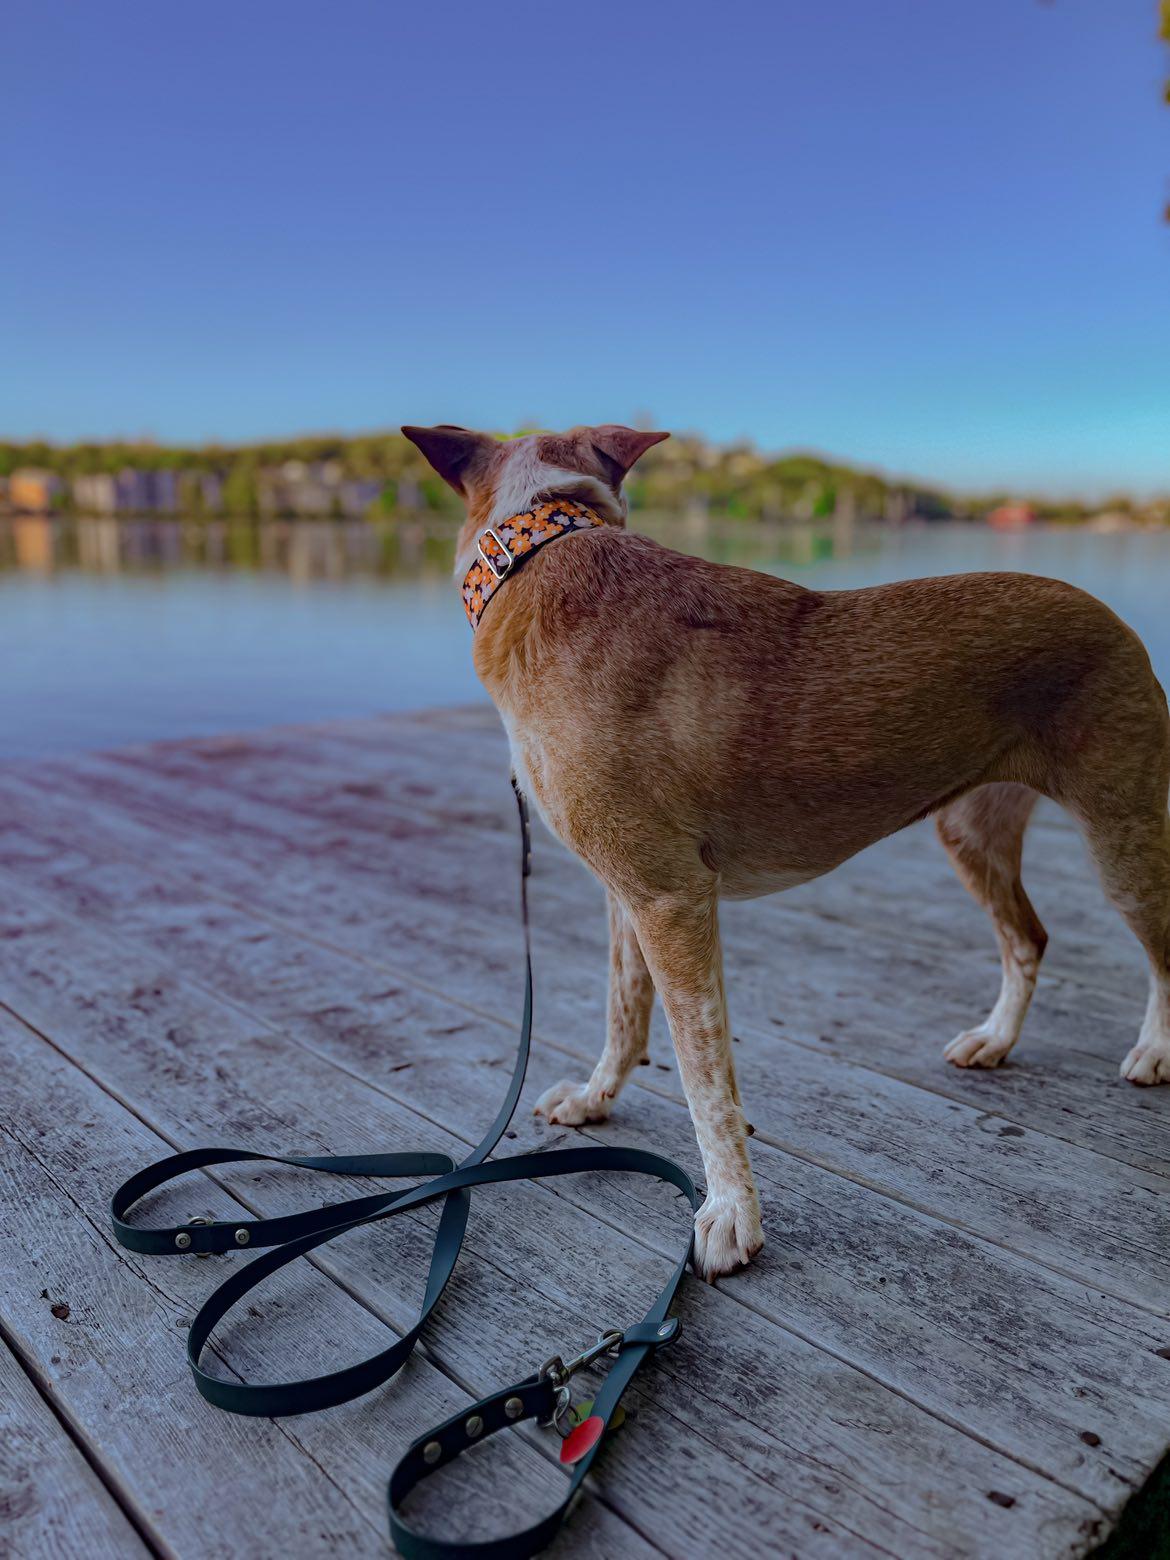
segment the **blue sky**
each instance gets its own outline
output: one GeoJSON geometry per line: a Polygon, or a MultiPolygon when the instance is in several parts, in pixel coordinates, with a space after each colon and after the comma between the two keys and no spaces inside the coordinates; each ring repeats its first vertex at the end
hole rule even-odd
{"type": "Polygon", "coordinates": [[[1159,219],[1170,188],[1170,112],[1159,104],[1166,52],[1156,41],[1153,0],[881,0],[550,4],[208,1],[197,5],[19,0],[6,12],[0,267],[0,435],[62,438],[150,433],[163,440],[230,439],[443,420],[498,428],[636,419],[777,448],[808,447],[961,486],[1012,484],[1055,492],[1170,489],[1170,228],[1159,219]]]}

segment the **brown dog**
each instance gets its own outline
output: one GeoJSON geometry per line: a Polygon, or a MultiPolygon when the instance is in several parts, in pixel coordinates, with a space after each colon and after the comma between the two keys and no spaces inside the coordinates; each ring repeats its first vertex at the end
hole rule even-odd
{"type": "Polygon", "coordinates": [[[823,874],[867,845],[931,813],[962,881],[992,916],[1003,959],[1003,988],[989,1017],[945,1049],[954,1065],[994,1067],[1018,1039],[1047,937],[1019,881],[1023,832],[1039,792],[1063,804],[1083,827],[1107,890],[1146,950],[1153,970],[1148,1012],[1121,1074],[1136,1083],[1170,1082],[1170,728],[1166,701],[1140,640],[1102,603],[1063,582],[1012,574],[972,574],[821,594],[768,575],[684,556],[626,531],[622,479],[642,453],[667,435],[609,426],[507,441],[453,427],[403,429],[468,505],[455,569],[475,621],[474,662],[508,729],[517,773],[551,827],[605,883],[610,897],[611,958],[608,1039],[589,1082],[557,1084],[536,1107],[552,1122],[576,1124],[604,1118],[645,1048],[655,988],[664,1003],[707,1177],[707,1198],[696,1219],[696,1267],[711,1278],[749,1260],[764,1239],[731,1050],[721,957],[717,900],[769,893],[823,874]]]}

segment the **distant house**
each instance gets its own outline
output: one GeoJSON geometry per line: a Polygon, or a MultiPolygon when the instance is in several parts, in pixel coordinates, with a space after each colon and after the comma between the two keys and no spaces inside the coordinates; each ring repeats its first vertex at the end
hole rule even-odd
{"type": "Polygon", "coordinates": [[[418,481],[412,475],[404,474],[398,479],[396,493],[396,508],[403,510],[420,510],[424,508],[426,503],[423,491],[418,481]]]}
{"type": "Polygon", "coordinates": [[[52,472],[30,468],[22,468],[13,472],[9,480],[8,491],[9,503],[14,512],[40,514],[49,512],[61,487],[60,479],[52,472]]]}
{"type": "Polygon", "coordinates": [[[1023,529],[1036,522],[1038,517],[1036,509],[1033,505],[1025,503],[1002,504],[987,514],[987,523],[994,529],[1006,531],[1023,529]]]}
{"type": "Polygon", "coordinates": [[[218,472],[189,470],[176,474],[176,482],[179,511],[185,514],[215,515],[222,512],[224,500],[224,482],[218,472]]]}
{"type": "Polygon", "coordinates": [[[286,516],[305,517],[327,515],[330,511],[333,496],[322,479],[318,464],[295,460],[287,460],[278,467],[263,468],[258,475],[257,490],[260,511],[263,517],[286,516]]]}
{"type": "Polygon", "coordinates": [[[76,476],[72,481],[72,490],[75,507],[81,515],[106,516],[115,514],[117,496],[114,478],[108,472],[76,476]]]}
{"type": "Polygon", "coordinates": [[[383,485],[380,480],[351,479],[341,483],[339,493],[341,511],[347,519],[362,519],[380,497],[383,485]]]}
{"type": "Polygon", "coordinates": [[[335,460],[309,462],[290,460],[277,467],[263,468],[258,475],[258,497],[262,516],[329,517],[362,518],[383,490],[381,482],[346,478],[342,463],[335,460]]]}
{"type": "Polygon", "coordinates": [[[172,514],[178,511],[178,473],[169,469],[148,470],[125,468],[114,477],[115,510],[120,514],[172,514]]]}
{"type": "Polygon", "coordinates": [[[145,473],[132,468],[127,468],[118,473],[114,479],[115,487],[115,509],[120,513],[135,513],[147,510],[149,506],[146,492],[145,473]]]}

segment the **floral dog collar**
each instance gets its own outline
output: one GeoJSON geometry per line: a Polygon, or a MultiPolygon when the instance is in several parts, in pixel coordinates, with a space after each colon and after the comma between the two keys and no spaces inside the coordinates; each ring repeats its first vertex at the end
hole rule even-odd
{"type": "Polygon", "coordinates": [[[485,530],[478,539],[478,556],[463,579],[462,594],[468,619],[473,629],[477,628],[488,602],[506,579],[542,545],[562,535],[603,525],[603,521],[590,509],[573,501],[561,499],[547,502],[485,530]]]}

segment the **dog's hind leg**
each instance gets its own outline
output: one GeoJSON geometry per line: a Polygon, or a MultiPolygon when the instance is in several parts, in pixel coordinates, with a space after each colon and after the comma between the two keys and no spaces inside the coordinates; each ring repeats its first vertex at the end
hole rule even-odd
{"type": "Polygon", "coordinates": [[[943,1051],[947,1060],[960,1067],[993,1067],[1003,1060],[1018,1039],[1034,990],[1047,935],[1023,888],[1020,873],[1024,833],[1038,794],[1026,785],[996,782],[974,789],[943,808],[937,815],[937,829],[961,881],[991,916],[1000,948],[1003,975],[1000,993],[992,1011],[982,1024],[957,1036],[943,1051]]]}
{"type": "Polygon", "coordinates": [[[543,1114],[551,1124],[578,1125],[607,1118],[633,1067],[648,1059],[647,1043],[654,997],[653,983],[631,921],[618,900],[609,894],[610,966],[606,1044],[589,1080],[582,1084],[563,1079],[546,1091],[537,1102],[534,1113],[543,1114]]]}
{"type": "Polygon", "coordinates": [[[1137,1043],[1121,1063],[1121,1076],[1137,1084],[1170,1083],[1170,745],[1170,718],[1166,698],[1136,637],[1127,631],[1118,641],[1117,652],[1102,664],[1086,688],[1068,726],[1079,739],[1060,753],[1051,773],[1052,794],[1068,808],[1082,828],[1107,893],[1141,943],[1150,962],[1151,981],[1148,1006],[1137,1043]]]}
{"type": "Polygon", "coordinates": [[[1167,814],[1166,768],[1164,763],[1132,777],[1140,794],[1136,798],[1112,789],[1101,795],[1099,805],[1075,809],[1107,892],[1144,947],[1150,961],[1151,977],[1148,1005],[1139,1038],[1121,1064],[1121,1076],[1136,1084],[1170,1083],[1170,818],[1167,814]]]}
{"type": "Polygon", "coordinates": [[[634,906],[632,914],[642,950],[664,1004],[706,1176],[707,1196],[695,1218],[695,1270],[709,1281],[749,1261],[764,1244],[758,1196],[747,1153],[748,1132],[736,1084],[724,987],[717,902],[713,891],[696,889],[693,893],[655,897],[634,906]]]}

